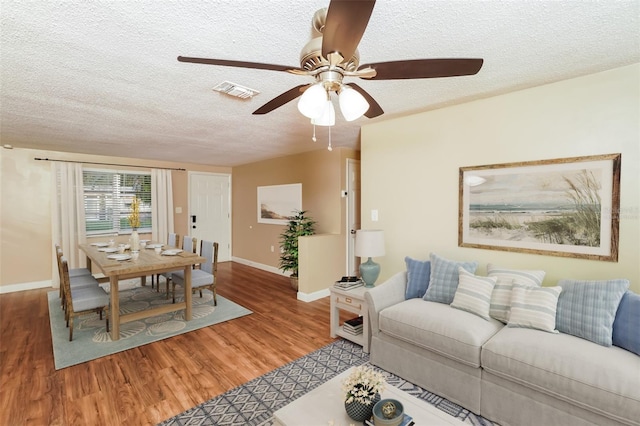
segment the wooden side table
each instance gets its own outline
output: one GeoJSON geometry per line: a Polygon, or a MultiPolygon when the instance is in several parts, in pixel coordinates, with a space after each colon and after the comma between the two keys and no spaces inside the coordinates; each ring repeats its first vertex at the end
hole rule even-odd
{"type": "Polygon", "coordinates": [[[339,336],[351,341],[362,346],[365,353],[369,353],[370,335],[368,308],[365,298],[365,293],[368,289],[363,286],[348,290],[343,290],[332,286],[330,289],[330,336],[333,338],[339,336]],[[344,310],[358,315],[363,317],[363,334],[356,335],[346,332],[340,322],[340,310],[344,310]]]}

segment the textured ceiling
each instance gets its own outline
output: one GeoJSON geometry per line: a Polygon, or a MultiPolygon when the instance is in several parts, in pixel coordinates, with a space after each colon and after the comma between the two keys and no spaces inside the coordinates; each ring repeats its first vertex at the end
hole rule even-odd
{"type": "MultiPolygon", "coordinates": [[[[0,0],[1,85],[0,90],[0,143],[27,148],[231,166],[322,148],[327,144],[327,128],[318,128],[318,143],[311,142],[312,126],[297,110],[295,101],[262,116],[251,115],[254,110],[281,93],[297,85],[314,82],[311,78],[280,72],[179,63],[177,55],[271,63],[299,67],[299,52],[310,37],[313,12],[328,5],[329,0],[206,0],[50,1],[0,0]],[[211,90],[225,79],[262,92],[250,100],[240,100],[211,90]]],[[[486,61],[476,76],[417,80],[373,81],[351,79],[370,93],[386,112],[375,121],[512,91],[640,62],[640,0],[593,1],[589,0],[378,0],[359,48],[362,63],[421,58],[480,57],[486,61]]],[[[338,114],[332,133],[333,146],[359,148],[359,128],[369,120],[364,118],[348,123],[338,114]]]]}

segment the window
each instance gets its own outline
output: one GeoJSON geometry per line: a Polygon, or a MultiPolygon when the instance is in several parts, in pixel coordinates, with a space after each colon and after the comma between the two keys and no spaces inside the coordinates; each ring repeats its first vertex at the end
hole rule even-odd
{"type": "Polygon", "coordinates": [[[131,227],[128,221],[128,217],[131,212],[131,203],[136,196],[140,199],[140,230],[144,232],[151,232],[151,173],[122,172],[101,170],[84,169],[83,175],[85,219],[87,235],[93,234],[116,233],[127,233],[131,231],[131,227]]]}

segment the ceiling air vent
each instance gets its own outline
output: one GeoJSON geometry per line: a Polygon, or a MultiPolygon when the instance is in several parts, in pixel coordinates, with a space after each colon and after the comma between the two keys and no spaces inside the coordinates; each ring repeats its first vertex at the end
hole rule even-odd
{"type": "Polygon", "coordinates": [[[248,99],[260,93],[259,91],[245,87],[241,85],[227,81],[224,81],[212,89],[218,91],[225,94],[243,99],[248,99]]]}

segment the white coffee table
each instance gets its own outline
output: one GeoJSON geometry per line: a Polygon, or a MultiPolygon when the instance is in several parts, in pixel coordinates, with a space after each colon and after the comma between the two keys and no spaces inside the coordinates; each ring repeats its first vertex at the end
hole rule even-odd
{"type": "MultiPolygon", "coordinates": [[[[348,426],[352,424],[360,424],[349,418],[344,407],[344,396],[341,389],[342,380],[350,374],[351,369],[349,369],[289,404],[274,413],[275,424],[285,426],[328,426],[332,421],[334,426],[348,426]]],[[[382,398],[391,398],[399,400],[403,404],[405,412],[412,417],[416,425],[463,425],[463,422],[441,411],[429,404],[397,388],[387,384],[385,391],[381,394],[382,398]]]]}

